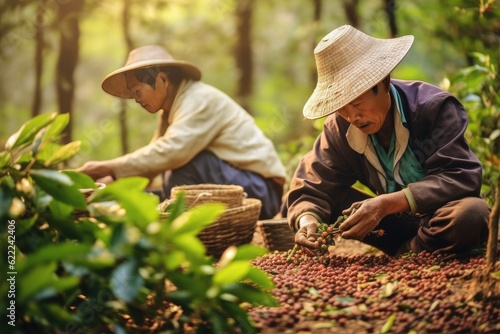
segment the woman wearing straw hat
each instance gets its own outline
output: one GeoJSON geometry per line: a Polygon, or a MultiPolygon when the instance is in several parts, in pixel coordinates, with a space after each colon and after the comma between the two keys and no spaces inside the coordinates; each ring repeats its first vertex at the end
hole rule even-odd
{"type": "Polygon", "coordinates": [[[160,112],[158,128],[150,144],[123,156],[108,161],[90,161],[78,169],[96,180],[112,176],[113,179],[137,175],[151,177],[164,173],[162,198],[169,197],[173,186],[205,183],[241,185],[249,197],[261,199],[262,203],[261,219],[270,218],[278,213],[286,174],[272,143],[257,126],[250,115],[228,96],[219,90],[200,81],[201,73],[196,66],[188,62],[174,59],[163,47],[150,45],[131,50],[125,66],[111,73],[104,78],[102,85],[103,90],[112,95],[122,98],[134,99],[149,113],[160,112]]]}
{"type": "Polygon", "coordinates": [[[292,229],[296,231],[295,242],[310,252],[319,246],[312,236],[321,222],[332,223],[341,215],[349,216],[339,227],[343,238],[360,240],[392,255],[408,252],[463,252],[483,244],[487,238],[487,222],[490,208],[480,196],[482,177],[482,164],[471,151],[464,136],[468,121],[464,108],[456,98],[438,88],[423,82],[390,79],[390,73],[408,52],[413,42],[413,35],[388,40],[373,38],[350,26],[342,26],[325,36],[314,50],[318,74],[317,86],[304,107],[304,116],[313,119],[329,115],[312,150],[303,157],[293,177],[283,210],[292,229]],[[377,195],[372,197],[351,187],[358,181],[365,185],[377,195]],[[370,232],[376,229],[385,230],[383,237],[370,232]]]}

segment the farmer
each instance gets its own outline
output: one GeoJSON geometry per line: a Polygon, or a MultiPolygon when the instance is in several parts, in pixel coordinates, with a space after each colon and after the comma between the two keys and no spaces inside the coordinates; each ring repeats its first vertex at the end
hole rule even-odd
{"type": "Polygon", "coordinates": [[[149,113],[159,113],[159,124],[151,142],[147,145],[133,152],[111,160],[87,162],[77,170],[90,176],[95,180],[114,179],[132,176],[143,176],[151,178],[163,173],[163,186],[161,198],[168,198],[173,186],[205,183],[242,185],[249,198],[259,198],[262,202],[261,219],[271,218],[278,213],[281,203],[286,174],[283,166],[272,143],[257,126],[251,116],[231,98],[219,90],[200,81],[201,73],[197,66],[185,61],[175,60],[163,47],[152,45],[138,48],[130,52],[125,66],[107,75],[102,84],[103,90],[112,95],[122,98],[134,99],[149,113]]]}
{"type": "Polygon", "coordinates": [[[296,231],[295,242],[308,252],[319,246],[312,236],[321,222],[332,224],[341,215],[349,216],[339,227],[342,238],[359,240],[375,247],[390,255],[397,255],[408,252],[463,252],[482,245],[487,239],[487,224],[490,208],[480,196],[482,177],[482,166],[477,157],[472,153],[464,136],[468,121],[464,108],[456,98],[445,91],[424,82],[393,80],[389,75],[407,53],[413,42],[413,35],[388,40],[373,38],[350,26],[342,26],[325,36],[314,50],[318,75],[317,86],[304,107],[304,116],[311,119],[327,116],[324,126],[311,151],[303,157],[293,177],[283,208],[283,215],[287,216],[290,227],[296,231]],[[352,187],[357,181],[369,188],[376,196],[371,196],[352,187]],[[383,230],[382,236],[370,231],[383,230]]]}

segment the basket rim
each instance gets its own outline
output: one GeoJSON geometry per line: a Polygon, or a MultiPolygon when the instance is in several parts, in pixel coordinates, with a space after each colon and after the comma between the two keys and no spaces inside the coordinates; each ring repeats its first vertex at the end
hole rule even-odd
{"type": "Polygon", "coordinates": [[[260,220],[256,223],[259,225],[273,225],[284,224],[288,225],[288,221],[287,218],[277,218],[275,219],[260,220]]]}
{"type": "Polygon", "coordinates": [[[219,184],[209,184],[206,183],[202,184],[180,185],[172,188],[172,192],[185,191],[194,191],[192,192],[201,191],[211,190],[232,191],[239,191],[243,192],[243,187],[239,185],[233,184],[229,185],[219,184]]]}

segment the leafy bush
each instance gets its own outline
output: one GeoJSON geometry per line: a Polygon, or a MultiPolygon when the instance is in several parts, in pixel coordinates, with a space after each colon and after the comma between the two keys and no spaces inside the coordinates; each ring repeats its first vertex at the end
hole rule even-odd
{"type": "Polygon", "coordinates": [[[5,333],[119,333],[161,330],[167,333],[182,333],[188,328],[199,333],[252,333],[256,332],[245,311],[245,305],[278,305],[268,290],[273,289],[273,283],[266,274],[250,265],[250,260],[265,253],[266,249],[250,245],[228,248],[219,261],[206,255],[205,247],[196,235],[205,227],[217,219],[224,209],[224,204],[210,203],[186,211],[182,195],[167,208],[168,212],[160,216],[157,207],[159,198],[144,191],[149,180],[137,177],[122,179],[97,190],[94,181],[84,174],[69,170],[57,171],[57,166],[78,152],[79,143],[75,142],[62,146],[57,143],[59,135],[69,121],[68,115],[43,114],[25,123],[21,129],[8,140],[5,151],[0,152],[0,180],[1,264],[0,273],[2,281],[10,283],[0,285],[0,312],[3,319],[1,331],[5,333]],[[90,197],[85,197],[80,191],[83,187],[96,189],[90,197]]]}
{"type": "Polygon", "coordinates": [[[465,68],[460,71],[450,79],[444,82],[444,88],[455,94],[464,104],[467,110],[469,118],[469,124],[466,136],[472,149],[479,158],[483,164],[483,179],[482,194],[489,203],[493,206],[494,198],[494,190],[497,178],[500,174],[500,93],[500,81],[498,70],[489,55],[478,53],[472,53],[472,57],[476,60],[476,65],[465,68]]]}

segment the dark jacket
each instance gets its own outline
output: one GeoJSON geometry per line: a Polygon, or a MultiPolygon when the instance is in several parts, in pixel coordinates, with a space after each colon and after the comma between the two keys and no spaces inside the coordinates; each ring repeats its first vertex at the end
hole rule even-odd
{"type": "MultiPolygon", "coordinates": [[[[407,185],[415,201],[417,213],[424,215],[433,212],[450,201],[470,196],[479,197],[482,179],[482,166],[478,158],[472,153],[464,136],[468,123],[466,111],[460,102],[449,93],[429,84],[416,81],[390,80],[400,94],[410,135],[409,144],[428,175],[419,181],[407,185]]],[[[385,193],[377,171],[367,160],[365,156],[354,151],[347,142],[346,133],[350,124],[335,112],[325,120],[323,131],[317,139],[312,150],[303,157],[290,184],[290,190],[285,201],[283,214],[288,216],[290,225],[293,229],[296,217],[304,212],[314,212],[325,222],[333,222],[341,213],[344,196],[355,182],[359,181],[377,194],[385,193]]]]}

